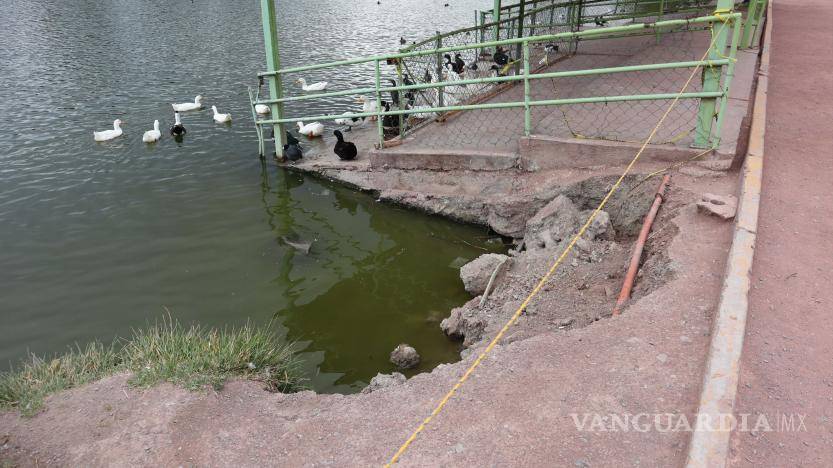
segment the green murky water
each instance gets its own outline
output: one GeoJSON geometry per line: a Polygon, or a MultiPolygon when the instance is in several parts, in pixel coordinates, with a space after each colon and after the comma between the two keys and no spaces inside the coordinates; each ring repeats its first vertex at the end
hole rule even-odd
{"type": "MultiPolygon", "coordinates": [[[[258,2],[200,1],[11,0],[4,5],[0,43],[0,114],[5,117],[0,139],[0,363],[14,363],[29,351],[47,355],[93,339],[108,341],[169,313],[178,320],[216,326],[275,320],[290,340],[297,340],[319,391],[354,391],[376,373],[391,371],[387,353],[399,342],[412,343],[424,357],[420,371],[458,358],[457,347],[439,331],[438,320],[466,299],[455,265],[501,245],[489,242],[487,231],[377,203],[372,197],[260,164],[255,153],[257,147],[245,91],[263,65],[258,2]],[[198,93],[235,119],[230,127],[214,125],[208,110],[183,115],[188,134],[180,144],[166,137],[153,147],[141,143],[141,135],[158,118],[165,129],[172,122],[170,103],[190,100],[198,93]],[[107,128],[116,117],[126,121],[124,137],[109,143],[94,144],[91,131],[107,128]],[[284,241],[313,242],[308,256],[298,252],[284,241]]],[[[414,37],[469,24],[473,8],[482,8],[483,1],[467,0],[444,10],[442,19],[418,10],[406,18],[392,13],[407,6],[406,0],[390,0],[381,6],[370,0],[342,4],[315,0],[285,4],[283,61],[288,65],[394,50],[400,35],[414,37]]]]}

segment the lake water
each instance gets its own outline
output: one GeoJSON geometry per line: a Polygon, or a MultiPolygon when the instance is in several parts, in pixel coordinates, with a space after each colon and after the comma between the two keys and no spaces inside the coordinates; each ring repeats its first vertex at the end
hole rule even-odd
{"type": "MultiPolygon", "coordinates": [[[[7,367],[30,351],[47,355],[93,339],[108,341],[170,313],[179,320],[217,326],[275,320],[290,340],[299,340],[319,391],[354,391],[377,372],[389,372],[388,353],[398,342],[412,343],[423,356],[422,370],[457,359],[457,346],[441,334],[436,320],[466,300],[455,266],[484,252],[503,249],[484,229],[462,226],[377,203],[372,197],[260,163],[246,92],[264,66],[259,2],[218,0],[5,0],[0,21],[0,213],[0,361],[7,367]],[[179,144],[166,136],[172,120],[170,103],[190,101],[197,93],[235,118],[231,126],[214,125],[209,110],[183,114],[188,136],[179,144]],[[91,132],[108,128],[116,117],[126,121],[124,136],[112,142],[94,143],[91,132]],[[140,139],[156,118],[163,124],[163,141],[148,147],[140,139]],[[313,242],[309,256],[295,251],[283,239],[313,242]]],[[[490,8],[491,0],[456,0],[443,9],[445,1],[385,0],[307,0],[278,3],[283,65],[291,66],[396,50],[400,35],[415,40],[436,31],[471,25],[475,8],[490,8]]],[[[329,76],[336,90],[368,82],[371,77],[329,76]]],[[[332,112],[341,102],[314,104],[332,112]]]]}

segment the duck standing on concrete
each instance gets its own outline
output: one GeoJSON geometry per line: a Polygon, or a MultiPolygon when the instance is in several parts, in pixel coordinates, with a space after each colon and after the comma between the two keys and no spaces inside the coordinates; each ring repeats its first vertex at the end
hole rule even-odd
{"type": "Polygon", "coordinates": [[[341,131],[337,130],[334,133],[338,140],[334,147],[334,153],[342,160],[352,160],[356,158],[357,154],[357,148],[353,142],[346,142],[341,131]]]}
{"type": "Polygon", "coordinates": [[[284,156],[288,159],[292,161],[297,161],[303,157],[302,150],[300,146],[300,142],[288,131],[286,131],[286,139],[287,143],[283,147],[284,152],[284,156]]]}
{"type": "Polygon", "coordinates": [[[316,122],[310,123],[305,125],[303,122],[297,122],[298,132],[310,138],[317,137],[323,135],[324,129],[323,123],[316,122]]]}
{"type": "Polygon", "coordinates": [[[498,46],[495,53],[493,55],[493,60],[500,68],[508,64],[510,57],[503,51],[502,47],[498,46]]]}
{"type": "MultiPolygon", "coordinates": [[[[399,128],[400,115],[384,115],[382,123],[383,127],[394,128],[399,128]]],[[[390,105],[388,102],[384,102],[384,106],[385,112],[390,112],[390,105]]]]}

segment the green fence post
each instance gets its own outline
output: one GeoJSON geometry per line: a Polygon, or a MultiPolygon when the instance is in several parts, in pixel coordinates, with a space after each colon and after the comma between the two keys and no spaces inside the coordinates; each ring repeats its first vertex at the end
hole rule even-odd
{"type": "Polygon", "coordinates": [[[377,123],[379,142],[378,149],[384,149],[384,138],[383,117],[380,112],[383,112],[381,94],[381,88],[380,84],[381,80],[380,65],[380,60],[376,59],[375,62],[375,93],[377,113],[377,123]]]}
{"type": "Polygon", "coordinates": [[[740,29],[739,20],[732,20],[732,37],[729,54],[729,62],[726,68],[726,75],[723,81],[723,95],[720,99],[720,103],[714,134],[712,147],[716,149],[719,146],[722,132],[722,127],[729,98],[730,87],[734,74],[738,44],[739,43],[740,29]]]}
{"type": "Polygon", "coordinates": [[[524,135],[528,137],[531,132],[531,117],[530,94],[530,87],[529,78],[530,72],[529,49],[529,42],[525,40],[522,44],[523,49],[524,83],[524,135]]]}
{"type": "MultiPolygon", "coordinates": [[[[712,125],[716,117],[716,98],[705,98],[700,100],[693,147],[706,148],[710,146],[712,135],[712,125]]],[[[708,54],[708,60],[716,60],[725,55],[728,33],[727,29],[728,21],[720,23],[712,23],[713,42],[708,54]]],[[[703,83],[702,88],[703,92],[718,91],[720,84],[720,79],[722,71],[722,66],[705,66],[703,70],[703,83]]],[[[716,11],[725,9],[731,11],[733,4],[733,0],[718,0],[716,11]]]]}
{"type": "MultiPolygon", "coordinates": [[[[521,0],[520,5],[519,13],[517,19],[518,23],[517,28],[517,38],[519,39],[523,37],[524,29],[524,22],[525,6],[526,0],[521,0]]],[[[522,43],[519,43],[516,48],[516,53],[515,57],[520,57],[522,54],[522,43]]],[[[520,63],[516,63],[514,69],[515,67],[515,73],[518,74],[520,70],[520,63]]]]}
{"type": "MultiPolygon", "coordinates": [[[[280,70],[279,45],[276,22],[276,13],[274,0],[261,0],[262,25],[263,29],[267,71],[275,71],[280,70]]],[[[279,99],[283,97],[282,92],[281,74],[274,73],[268,76],[268,82],[271,99],[279,99]]],[[[275,157],[282,157],[283,153],[284,129],[283,123],[273,124],[275,147],[276,145],[275,157]]],[[[270,106],[271,109],[272,119],[278,120],[283,118],[283,103],[272,103],[270,106]]]]}
{"type": "Polygon", "coordinates": [[[493,7],[492,21],[494,22],[493,35],[492,41],[498,41],[500,38],[500,18],[501,0],[494,0],[493,7]]]}
{"type": "MultiPolygon", "coordinates": [[[[442,82],[443,80],[442,74],[443,70],[443,58],[442,54],[438,52],[436,55],[436,66],[437,82],[442,82]]],[[[437,87],[438,103],[438,107],[443,107],[444,103],[444,87],[437,87]]],[[[436,38],[436,50],[442,49],[442,35],[438,30],[436,38]]]]}
{"type": "MultiPolygon", "coordinates": [[[[481,42],[481,43],[485,41],[485,19],[486,13],[482,11],[480,13],[480,38],[479,42],[481,42]]],[[[483,47],[482,49],[479,49],[479,54],[482,55],[484,51],[483,47]]]]}
{"type": "MultiPolygon", "coordinates": [[[[403,86],[404,84],[401,62],[403,58],[396,58],[396,66],[397,80],[398,86],[403,86]]],[[[399,134],[401,138],[404,134],[405,127],[404,123],[407,116],[405,115],[399,115],[399,134]]],[[[399,109],[405,109],[404,102],[404,97],[407,91],[399,91],[398,94],[399,102],[396,104],[399,109]]]]}
{"type": "Polygon", "coordinates": [[[754,34],[753,32],[755,28],[753,25],[756,12],[758,4],[758,0],[750,0],[748,8],[747,13],[744,20],[744,26],[743,37],[741,43],[741,47],[746,48],[750,47],[751,41],[754,34]]]}

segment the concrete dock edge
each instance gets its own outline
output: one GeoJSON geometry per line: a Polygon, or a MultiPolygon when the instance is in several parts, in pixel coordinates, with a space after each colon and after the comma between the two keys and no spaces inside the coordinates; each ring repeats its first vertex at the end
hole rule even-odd
{"type": "Polygon", "coordinates": [[[764,148],[768,78],[773,19],[773,0],[769,0],[766,23],[761,53],[748,148],[742,172],[738,211],[731,249],[729,253],[724,281],[708,354],[695,427],[690,440],[686,465],[689,468],[712,467],[725,467],[729,452],[729,446],[733,425],[734,407],[739,377],[739,368],[745,333],[748,308],[748,298],[756,237],[761,189],[764,148]]]}

